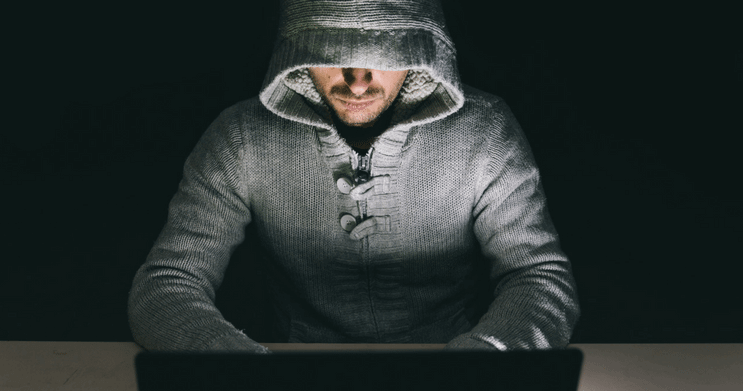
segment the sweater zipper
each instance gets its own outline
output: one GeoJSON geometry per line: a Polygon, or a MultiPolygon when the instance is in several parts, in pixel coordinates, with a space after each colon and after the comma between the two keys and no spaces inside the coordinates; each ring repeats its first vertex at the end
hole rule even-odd
{"type": "MultiPolygon", "coordinates": [[[[368,254],[369,242],[367,236],[362,239],[362,259],[365,265],[367,288],[367,293],[377,338],[379,338],[379,329],[376,314],[372,297],[371,287],[370,262],[368,254]]],[[[372,147],[363,157],[356,153],[357,161],[357,165],[354,176],[354,180],[357,185],[368,181],[371,177],[371,160],[374,150],[372,147]]],[[[367,205],[366,200],[361,200],[356,202],[359,209],[359,214],[362,221],[367,218],[367,205]]]]}
{"type": "MultiPolygon", "coordinates": [[[[363,157],[356,152],[357,164],[354,176],[354,181],[356,185],[363,183],[368,182],[371,177],[371,160],[374,149],[372,147],[363,157]]],[[[359,214],[362,221],[367,218],[366,204],[366,200],[361,200],[356,202],[359,210],[359,214]]]]}

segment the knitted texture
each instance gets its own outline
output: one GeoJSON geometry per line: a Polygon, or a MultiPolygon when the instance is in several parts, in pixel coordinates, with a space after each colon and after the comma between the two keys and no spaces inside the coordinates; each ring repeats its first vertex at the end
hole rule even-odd
{"type": "Polygon", "coordinates": [[[328,0],[324,1],[306,0],[283,0],[279,31],[281,37],[289,38],[303,34],[309,30],[323,30],[345,28],[362,31],[368,30],[372,31],[379,30],[387,32],[396,30],[417,29],[428,31],[446,44],[454,47],[445,25],[444,17],[440,2],[436,0],[406,0],[384,1],[354,0],[328,0]]]}
{"type": "Polygon", "coordinates": [[[270,111],[284,118],[307,124],[313,124],[314,106],[298,104],[305,97],[316,103],[318,96],[307,97],[305,89],[297,91],[297,83],[302,84],[302,69],[310,67],[348,67],[385,70],[408,70],[425,71],[440,90],[425,116],[428,121],[439,119],[459,109],[463,103],[462,89],[456,62],[456,52],[445,26],[442,10],[438,1],[431,0],[375,1],[347,0],[337,1],[286,0],[282,2],[279,34],[260,96],[261,101],[270,111]],[[299,70],[300,74],[291,74],[299,70]]]}
{"type": "Polygon", "coordinates": [[[306,98],[311,104],[319,105],[323,105],[322,99],[314,84],[307,68],[302,68],[291,72],[286,75],[283,81],[286,86],[292,90],[306,98]]]}
{"type": "MultiPolygon", "coordinates": [[[[454,68],[443,64],[456,63],[435,14],[424,21],[416,19],[415,41],[429,44],[407,53],[413,46],[385,43],[390,32],[408,29],[393,16],[388,24],[363,13],[354,17],[346,12],[353,3],[362,10],[399,8],[416,18],[427,2],[297,1],[284,3],[284,7],[338,6],[337,12],[322,13],[315,24],[286,16],[282,16],[282,34],[260,98],[244,101],[224,111],[207,130],[185,163],[182,181],[170,204],[168,221],[143,266],[137,271],[129,299],[129,319],[135,341],[149,350],[221,350],[268,351],[225,320],[213,303],[234,248],[243,242],[246,224],[253,225],[266,255],[267,294],[275,311],[278,342],[335,343],[446,343],[449,349],[540,349],[566,346],[580,312],[570,262],[562,251],[548,212],[539,174],[525,136],[506,104],[499,98],[460,84],[454,68]],[[412,70],[395,105],[410,107],[374,142],[370,164],[371,180],[348,193],[337,185],[339,178],[352,178],[360,160],[317,105],[302,70],[311,65],[304,60],[322,46],[330,54],[361,48],[353,45],[364,34],[354,22],[370,28],[369,19],[380,31],[375,48],[387,47],[396,67],[408,64],[412,70]]],[[[318,55],[318,63],[340,67],[385,61],[369,53],[351,54],[348,63],[318,55]]]]}

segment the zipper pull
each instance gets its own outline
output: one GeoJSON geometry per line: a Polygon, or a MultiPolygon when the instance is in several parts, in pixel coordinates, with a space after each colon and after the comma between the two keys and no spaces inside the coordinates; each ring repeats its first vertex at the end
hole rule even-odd
{"type": "Polygon", "coordinates": [[[367,152],[366,156],[358,156],[358,161],[357,168],[354,174],[354,182],[357,184],[366,183],[370,179],[371,163],[371,157],[373,152],[373,148],[367,152]]]}

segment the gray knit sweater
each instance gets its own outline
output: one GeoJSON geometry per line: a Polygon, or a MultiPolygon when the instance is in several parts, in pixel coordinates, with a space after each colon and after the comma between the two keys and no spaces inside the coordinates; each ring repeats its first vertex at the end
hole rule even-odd
{"type": "Polygon", "coordinates": [[[246,224],[254,225],[265,252],[270,256],[268,275],[269,296],[277,316],[276,332],[285,342],[330,343],[446,343],[448,348],[538,349],[566,346],[579,313],[570,263],[561,250],[547,209],[538,171],[524,135],[507,106],[499,98],[460,84],[453,50],[438,5],[429,1],[288,1],[283,6],[280,35],[260,97],[241,102],[223,112],[207,130],[185,164],[182,182],[170,205],[168,222],[134,281],[129,300],[129,319],[135,341],[149,350],[235,350],[261,352],[268,351],[225,320],[213,302],[234,248],[243,241],[246,224]],[[361,159],[341,138],[303,70],[310,66],[360,67],[378,69],[412,69],[395,105],[392,126],[377,139],[370,154],[370,176],[366,194],[353,197],[337,183],[342,178],[353,178],[361,159]]]}

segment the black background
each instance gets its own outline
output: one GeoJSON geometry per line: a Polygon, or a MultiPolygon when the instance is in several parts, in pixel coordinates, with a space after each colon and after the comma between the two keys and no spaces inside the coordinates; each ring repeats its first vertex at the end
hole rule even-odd
{"type": "MultiPolygon", "coordinates": [[[[730,10],[622,4],[573,6],[493,5],[489,2],[455,1],[446,3],[447,21],[457,48],[463,82],[505,98],[525,130],[540,166],[552,216],[574,268],[583,314],[571,341],[585,343],[665,342],[743,342],[743,323],[739,284],[743,210],[738,159],[743,55],[730,10]]],[[[0,285],[0,340],[131,341],[126,315],[126,300],[131,282],[165,221],[168,203],[180,179],[183,162],[206,127],[224,108],[259,93],[275,37],[278,7],[273,1],[247,5],[102,5],[44,5],[8,11],[2,139],[0,145],[3,221],[0,285]]],[[[227,319],[259,341],[269,342],[259,275],[243,246],[236,252],[217,301],[227,319]]]]}

